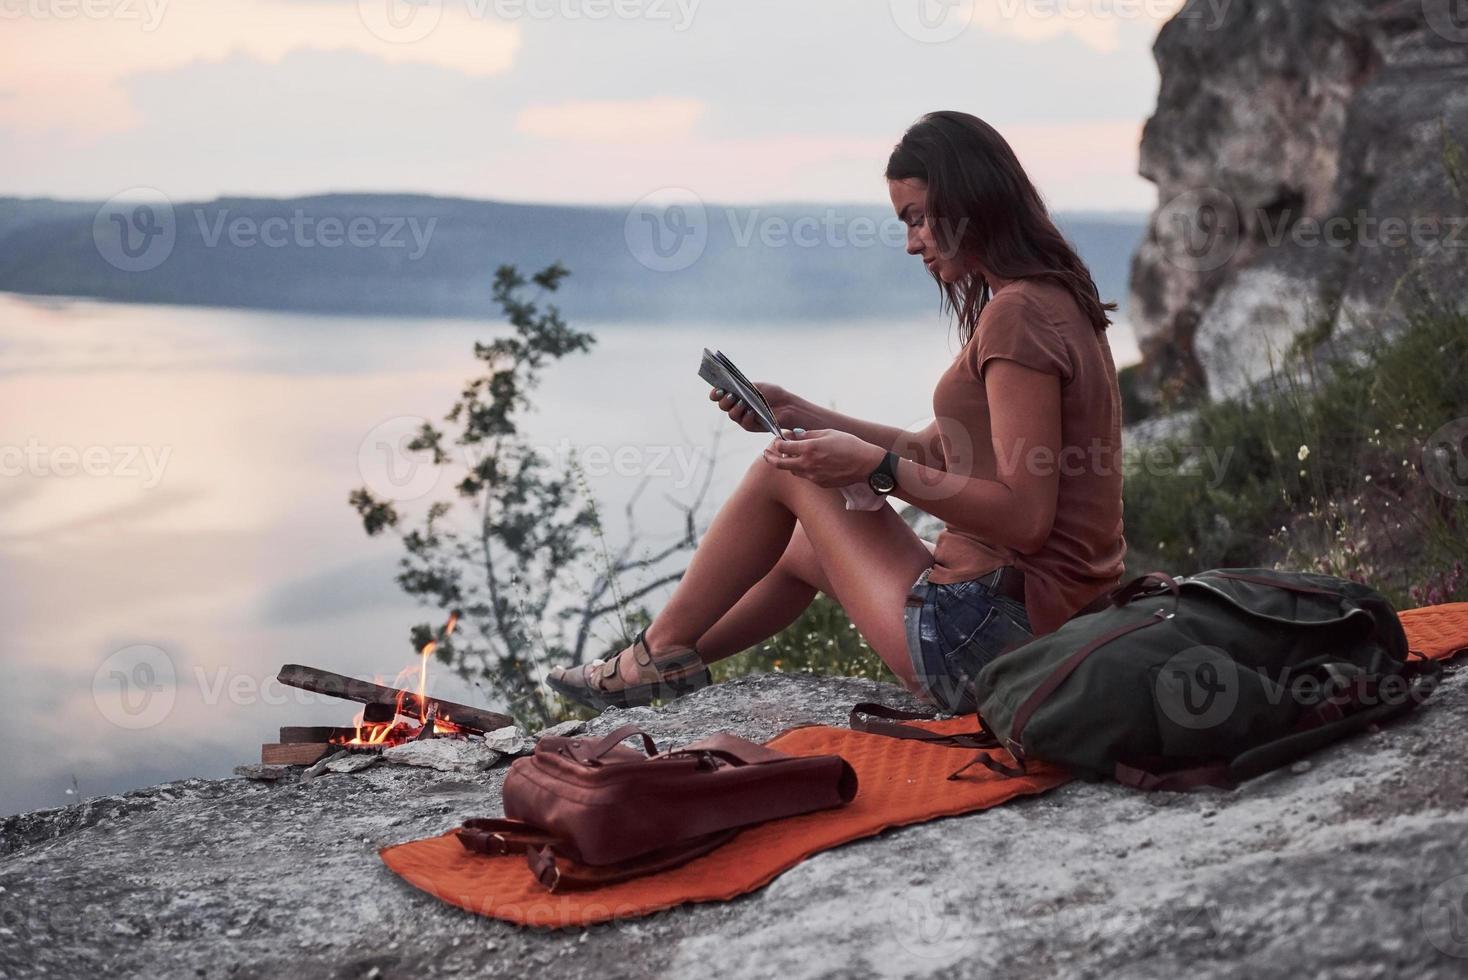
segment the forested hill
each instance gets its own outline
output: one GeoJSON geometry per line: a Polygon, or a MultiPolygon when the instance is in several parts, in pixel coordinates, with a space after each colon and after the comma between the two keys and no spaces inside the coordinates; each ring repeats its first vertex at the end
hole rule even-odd
{"type": "MultiPolygon", "coordinates": [[[[692,203],[670,210],[527,205],[412,195],[343,194],[290,199],[225,198],[205,203],[129,201],[126,205],[0,198],[0,291],[133,301],[354,314],[482,316],[494,311],[489,292],[493,268],[507,262],[529,271],[559,259],[574,273],[558,298],[567,315],[584,319],[658,321],[783,319],[906,314],[936,308],[935,288],[916,260],[903,253],[901,228],[888,209],[866,206],[780,204],[731,208],[692,203]]],[[[1124,301],[1128,262],[1143,234],[1143,218],[1135,215],[1068,216],[1059,221],[1093,269],[1104,297],[1124,301]]]]}

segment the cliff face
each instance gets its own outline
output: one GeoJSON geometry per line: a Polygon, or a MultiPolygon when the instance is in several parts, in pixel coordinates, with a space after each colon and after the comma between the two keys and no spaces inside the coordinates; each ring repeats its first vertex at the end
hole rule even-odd
{"type": "Polygon", "coordinates": [[[1157,110],[1144,129],[1140,172],[1159,187],[1159,205],[1132,268],[1131,311],[1145,358],[1139,390],[1156,401],[1185,401],[1204,390],[1216,397],[1235,394],[1299,341],[1399,322],[1414,290],[1424,288],[1445,298],[1459,294],[1468,265],[1468,173],[1457,146],[1468,146],[1468,23],[1452,0],[1231,0],[1218,17],[1210,0],[1191,0],[1161,31],[1153,49],[1162,75],[1157,110]]]}

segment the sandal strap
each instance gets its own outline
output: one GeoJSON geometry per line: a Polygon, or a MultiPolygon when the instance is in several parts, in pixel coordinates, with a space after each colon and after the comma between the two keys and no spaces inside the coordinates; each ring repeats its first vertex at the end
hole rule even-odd
{"type": "Polygon", "coordinates": [[[621,681],[623,688],[640,684],[679,680],[696,674],[706,668],[695,647],[681,648],[659,657],[653,655],[646,642],[644,628],[638,634],[631,645],[610,659],[594,661],[587,665],[585,681],[603,693],[615,690],[606,686],[608,678],[614,677],[621,681]],[[639,667],[653,667],[655,676],[650,678],[639,677],[636,681],[629,682],[621,676],[620,659],[629,652],[639,667]]]}

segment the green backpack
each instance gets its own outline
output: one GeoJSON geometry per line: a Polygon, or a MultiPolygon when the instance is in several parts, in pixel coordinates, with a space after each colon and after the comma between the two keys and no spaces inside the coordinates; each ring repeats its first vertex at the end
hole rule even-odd
{"type": "MultiPolygon", "coordinates": [[[[980,672],[975,682],[981,732],[977,735],[928,738],[945,744],[1008,749],[1015,766],[984,752],[973,761],[1010,776],[1024,773],[1029,758],[1057,764],[1089,779],[1112,778],[1139,788],[1185,790],[1207,785],[1227,787],[1294,760],[1337,739],[1410,710],[1428,697],[1441,673],[1437,665],[1409,653],[1404,632],[1390,602],[1368,586],[1328,576],[1257,569],[1221,569],[1178,578],[1152,572],[1115,590],[1103,606],[996,658],[980,672]]],[[[858,728],[894,735],[904,726],[860,720],[852,713],[858,728]]],[[[904,714],[862,705],[858,712],[892,718],[904,714]]]]}

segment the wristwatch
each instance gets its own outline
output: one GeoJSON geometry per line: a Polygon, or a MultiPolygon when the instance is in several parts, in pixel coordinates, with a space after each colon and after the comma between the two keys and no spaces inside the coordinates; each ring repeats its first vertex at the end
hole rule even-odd
{"type": "Polygon", "coordinates": [[[886,496],[894,491],[897,484],[896,469],[899,458],[897,454],[889,451],[876,469],[868,476],[867,481],[873,491],[880,495],[886,496]]]}

